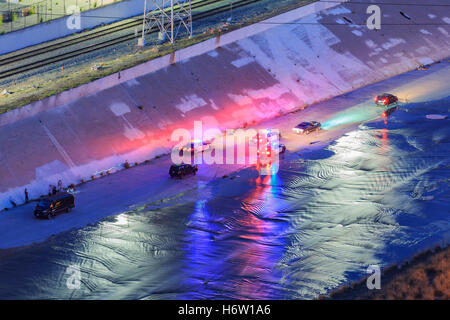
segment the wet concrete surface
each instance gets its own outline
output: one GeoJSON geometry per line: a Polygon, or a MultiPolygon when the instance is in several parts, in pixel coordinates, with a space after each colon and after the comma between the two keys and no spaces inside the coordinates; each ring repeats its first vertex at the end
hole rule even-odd
{"type": "Polygon", "coordinates": [[[30,205],[10,211],[1,217],[3,247],[23,246],[3,251],[0,263],[0,297],[4,299],[31,298],[98,299],[310,299],[364,275],[368,265],[377,264],[382,266],[401,261],[422,249],[450,239],[449,203],[450,199],[450,127],[447,120],[427,120],[425,115],[433,113],[449,114],[448,68],[445,62],[424,71],[415,71],[324,102],[300,112],[272,120],[260,126],[280,128],[289,151],[281,158],[279,173],[262,177],[255,167],[200,166],[199,175],[179,181],[168,180],[166,171],[169,158],[160,158],[157,163],[136,167],[82,186],[79,191],[76,211],[47,222],[33,219],[30,205]],[[391,91],[404,101],[388,118],[380,118],[381,110],[372,103],[375,93],[391,91]],[[293,125],[313,117],[323,123],[324,131],[301,138],[289,132],[293,125]],[[68,288],[71,266],[81,270],[80,289],[68,288]],[[48,239],[47,229],[56,234],[48,239]],[[433,80],[441,83],[442,87],[433,86],[433,80]],[[31,240],[40,242],[28,246],[31,240]]]}

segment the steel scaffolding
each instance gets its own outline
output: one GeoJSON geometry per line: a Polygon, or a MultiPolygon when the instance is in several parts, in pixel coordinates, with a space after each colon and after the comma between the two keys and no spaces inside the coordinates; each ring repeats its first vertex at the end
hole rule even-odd
{"type": "Polygon", "coordinates": [[[144,16],[142,30],[142,36],[138,43],[139,45],[144,46],[145,44],[145,34],[146,34],[155,29],[159,30],[158,36],[158,40],[163,41],[169,41],[173,44],[181,29],[182,30],[186,30],[189,38],[192,37],[192,21],[191,0],[149,0],[155,6],[154,10],[147,12],[147,0],[146,0],[144,7],[144,16]]]}

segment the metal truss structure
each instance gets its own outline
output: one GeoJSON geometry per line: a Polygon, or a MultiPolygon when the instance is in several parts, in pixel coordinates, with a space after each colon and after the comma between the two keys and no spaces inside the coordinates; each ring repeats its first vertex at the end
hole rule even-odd
{"type": "Polygon", "coordinates": [[[159,30],[158,36],[158,40],[163,41],[169,41],[173,44],[181,30],[185,30],[190,39],[192,36],[192,21],[191,0],[149,0],[156,7],[151,11],[147,13],[147,0],[145,0],[142,38],[139,41],[139,45],[144,46],[145,42],[144,38],[147,33],[156,29],[159,30]]]}

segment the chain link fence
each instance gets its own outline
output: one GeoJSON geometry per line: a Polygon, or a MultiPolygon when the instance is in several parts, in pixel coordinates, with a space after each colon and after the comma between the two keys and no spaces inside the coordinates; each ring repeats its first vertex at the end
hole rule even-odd
{"type": "Polygon", "coordinates": [[[68,12],[72,5],[78,7],[80,12],[90,10],[117,2],[124,1],[122,0],[0,0],[0,35],[37,24],[42,23],[68,15],[75,13],[73,12],[68,12]]]}

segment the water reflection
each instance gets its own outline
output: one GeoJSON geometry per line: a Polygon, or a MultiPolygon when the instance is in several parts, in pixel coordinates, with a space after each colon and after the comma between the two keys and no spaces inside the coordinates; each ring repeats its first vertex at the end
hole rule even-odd
{"type": "MultiPolygon", "coordinates": [[[[0,298],[129,299],[223,299],[289,299],[312,298],[350,280],[363,276],[369,264],[385,265],[408,258],[414,251],[450,238],[449,198],[450,190],[450,128],[447,122],[423,121],[428,107],[409,105],[409,111],[400,109],[384,120],[370,121],[342,137],[325,149],[301,156],[289,152],[281,162],[276,175],[261,176],[256,168],[245,169],[226,179],[219,179],[211,183],[198,185],[195,189],[164,201],[147,205],[78,230],[61,234],[41,244],[2,254],[0,261],[0,298]],[[71,265],[78,265],[82,273],[82,290],[68,290],[66,268],[71,265]]],[[[448,111],[450,99],[426,105],[448,111]]]]}
{"type": "Polygon", "coordinates": [[[191,279],[190,284],[197,289],[180,297],[189,298],[204,296],[207,292],[219,298],[222,294],[229,298],[269,299],[271,290],[269,283],[275,283],[279,281],[279,273],[276,269],[276,264],[282,253],[282,244],[274,245],[276,239],[282,232],[283,226],[270,220],[276,218],[278,193],[280,180],[275,176],[260,175],[249,182],[253,187],[251,191],[242,196],[231,199],[218,198],[210,199],[205,198],[195,201],[194,212],[189,217],[186,230],[186,243],[184,247],[186,263],[186,278],[191,279]],[[218,202],[222,204],[214,209],[214,214],[209,213],[209,207],[218,206],[218,202]]]}

